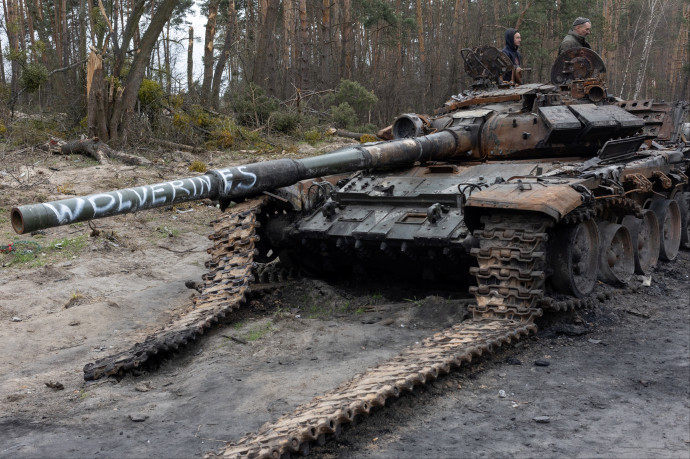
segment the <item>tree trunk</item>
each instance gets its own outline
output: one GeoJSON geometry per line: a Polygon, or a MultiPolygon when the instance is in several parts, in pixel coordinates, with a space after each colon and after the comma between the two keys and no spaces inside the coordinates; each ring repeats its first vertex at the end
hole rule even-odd
{"type": "MultiPolygon", "coordinates": [[[[631,45],[629,48],[628,56],[627,56],[625,69],[623,74],[623,78],[619,95],[619,97],[624,98],[628,98],[624,95],[625,93],[625,87],[628,77],[630,71],[630,67],[632,63],[632,56],[635,46],[631,45]]],[[[631,37],[630,43],[637,44],[639,39],[638,36],[638,32],[640,23],[643,18],[643,15],[638,15],[634,31],[631,37]]]]}
{"type": "Polygon", "coordinates": [[[60,15],[61,2],[56,1],[54,5],[55,10],[53,16],[53,34],[54,38],[53,42],[55,47],[57,61],[58,65],[62,65],[63,61],[62,50],[63,50],[62,41],[62,32],[60,21],[59,19],[60,15]]]}
{"type": "Polygon", "coordinates": [[[533,4],[533,0],[528,0],[525,5],[523,9],[521,10],[517,20],[516,21],[514,28],[518,30],[519,30],[522,25],[525,16],[527,12],[533,4]]]}
{"type": "MultiPolygon", "coordinates": [[[[19,26],[16,11],[16,5],[11,0],[6,2],[3,0],[3,8],[5,16],[6,27],[9,43],[9,48],[11,52],[18,53],[20,48],[18,34],[19,26]]],[[[11,94],[11,105],[14,106],[19,95],[19,88],[20,66],[18,61],[15,59],[11,61],[11,80],[10,84],[11,94]]]]}
{"type": "Polygon", "coordinates": [[[299,42],[299,61],[298,80],[297,84],[298,88],[304,90],[309,84],[307,75],[308,70],[308,63],[309,57],[307,52],[308,38],[307,6],[307,0],[299,0],[300,37],[299,42]]]}
{"type": "Polygon", "coordinates": [[[451,91],[454,95],[458,90],[459,83],[462,78],[460,74],[462,66],[461,61],[461,56],[460,52],[463,47],[462,38],[460,32],[462,29],[461,17],[462,11],[462,4],[461,0],[455,0],[452,25],[453,37],[453,50],[451,64],[451,91]]]}
{"type": "Polygon", "coordinates": [[[330,20],[331,0],[323,0],[322,5],[321,36],[322,41],[321,50],[321,71],[322,87],[326,87],[330,80],[331,68],[330,50],[331,40],[330,20]]]}
{"type": "Polygon", "coordinates": [[[60,19],[62,32],[62,46],[63,50],[62,53],[63,57],[62,66],[69,66],[70,62],[70,39],[68,31],[67,22],[67,0],[61,0],[61,15],[60,19]]]}
{"type": "MultiPolygon", "coordinates": [[[[138,27],[139,21],[145,10],[146,0],[136,0],[128,19],[127,23],[123,29],[121,47],[115,40],[113,43],[115,58],[115,63],[113,73],[116,77],[119,77],[123,65],[127,56],[127,52],[130,42],[138,27]]],[[[134,56],[139,55],[135,51],[134,56]]]]}
{"type": "Polygon", "coordinates": [[[22,0],[18,0],[16,4],[15,3],[17,23],[19,26],[17,33],[20,43],[20,47],[22,51],[26,51],[25,33],[24,24],[24,13],[23,2],[22,0]]]}
{"type": "Polygon", "coordinates": [[[660,1],[658,0],[648,0],[649,10],[648,16],[649,18],[645,32],[645,38],[643,43],[642,54],[638,71],[633,99],[638,99],[645,78],[649,57],[653,43],[655,32],[662,14],[657,14],[657,7],[660,6],[663,11],[663,5],[659,5],[660,1]]]}
{"type": "Polygon", "coordinates": [[[219,107],[220,89],[224,69],[229,57],[234,35],[236,14],[234,0],[229,0],[228,9],[227,21],[224,42],[222,51],[218,59],[215,70],[213,79],[211,99],[212,106],[217,109],[219,107]]]}
{"type": "Polygon", "coordinates": [[[278,2],[274,1],[261,2],[264,10],[260,11],[260,20],[259,35],[257,40],[258,48],[254,81],[260,86],[264,88],[276,88],[275,46],[275,39],[274,37],[278,11],[278,2]]]}
{"type": "Polygon", "coordinates": [[[416,0],[416,16],[418,37],[419,47],[419,57],[423,69],[425,62],[425,52],[424,33],[423,20],[422,7],[421,0],[416,0]]]}
{"type": "Polygon", "coordinates": [[[143,79],[146,66],[154,46],[163,28],[171,16],[177,1],[173,0],[162,0],[152,17],[149,25],[141,40],[139,52],[134,55],[129,72],[122,88],[114,94],[112,110],[108,122],[109,141],[120,142],[127,129],[129,120],[133,112],[140,86],[143,79]]]}
{"type": "Polygon", "coordinates": [[[210,101],[211,88],[213,75],[214,51],[214,42],[216,31],[216,23],[219,4],[221,0],[210,0],[208,7],[208,20],[206,25],[203,64],[204,70],[200,98],[202,106],[208,106],[210,101]]]}
{"type": "Polygon", "coordinates": [[[30,48],[32,49],[31,58],[32,63],[37,61],[36,57],[36,53],[34,32],[32,16],[30,12],[29,1],[26,2],[25,8],[29,37],[30,48]]]}
{"type": "Polygon", "coordinates": [[[194,34],[194,30],[191,25],[189,28],[188,42],[187,63],[187,87],[188,93],[191,97],[194,91],[193,72],[193,54],[194,34]]]}
{"type": "MultiPolygon", "coordinates": [[[[403,28],[402,24],[398,24],[396,50],[395,58],[394,62],[395,64],[396,74],[398,78],[402,78],[403,66],[403,28]]],[[[401,0],[396,0],[396,4],[395,8],[396,16],[401,17],[402,13],[401,6],[401,0]]]]}
{"type": "Polygon", "coordinates": [[[99,137],[104,140],[108,140],[108,135],[106,118],[107,108],[107,102],[103,71],[103,65],[101,56],[92,51],[89,56],[87,68],[87,118],[89,136],[94,137],[99,137]]]}
{"type": "Polygon", "coordinates": [[[688,26],[690,18],[690,5],[682,5],[682,12],[683,20],[680,32],[677,38],[672,59],[670,65],[669,73],[671,84],[671,94],[673,100],[678,100],[678,93],[682,92],[683,76],[683,63],[687,61],[687,51],[689,47],[690,39],[690,35],[688,26]]]}
{"type": "Polygon", "coordinates": [[[343,17],[342,26],[342,41],[341,76],[347,79],[352,79],[352,63],[353,53],[352,49],[353,43],[353,31],[351,15],[351,0],[342,0],[343,17]]]}
{"type": "Polygon", "coordinates": [[[283,0],[283,33],[284,37],[283,42],[282,68],[283,67],[286,81],[290,81],[290,70],[293,66],[292,55],[292,50],[295,41],[294,36],[294,9],[292,0],[283,0]]]}
{"type": "Polygon", "coordinates": [[[89,7],[87,11],[88,21],[89,19],[89,25],[90,37],[92,46],[96,46],[96,39],[94,27],[94,20],[92,12],[92,3],[93,2],[89,1],[89,7]]]}
{"type": "Polygon", "coordinates": [[[87,44],[86,29],[86,9],[85,0],[80,0],[79,9],[79,60],[83,60],[87,58],[86,49],[87,44]]]}
{"type": "Polygon", "coordinates": [[[421,0],[416,0],[416,16],[419,47],[420,69],[420,80],[423,82],[421,98],[423,107],[426,107],[426,103],[428,92],[428,83],[426,79],[426,58],[424,38],[423,16],[421,0]]]}
{"type": "Polygon", "coordinates": [[[97,136],[89,139],[77,140],[65,142],[60,142],[59,148],[56,152],[64,155],[75,154],[80,154],[92,157],[97,160],[102,164],[107,164],[110,158],[117,158],[126,164],[133,165],[150,165],[152,162],[145,158],[139,156],[133,155],[110,149],[108,145],[103,143],[97,136]]]}
{"type": "Polygon", "coordinates": [[[5,72],[4,64],[4,60],[1,55],[2,46],[2,42],[0,39],[0,84],[5,85],[6,85],[5,72]]]}
{"type": "Polygon", "coordinates": [[[501,22],[500,8],[499,4],[499,0],[493,0],[493,9],[494,15],[493,22],[495,31],[492,35],[495,48],[496,47],[502,50],[504,39],[504,29],[500,26],[501,22]]]}

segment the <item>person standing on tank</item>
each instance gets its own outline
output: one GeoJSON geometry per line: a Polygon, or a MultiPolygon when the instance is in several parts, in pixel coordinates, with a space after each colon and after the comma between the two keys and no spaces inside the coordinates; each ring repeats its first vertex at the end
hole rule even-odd
{"type": "Polygon", "coordinates": [[[505,42],[506,46],[502,49],[503,53],[507,55],[513,65],[513,71],[504,74],[503,79],[506,81],[512,81],[519,84],[521,83],[522,57],[518,49],[521,43],[521,35],[517,29],[510,28],[505,31],[505,42]]]}
{"type": "Polygon", "coordinates": [[[574,48],[584,47],[585,48],[591,49],[590,45],[586,40],[586,36],[591,33],[591,23],[590,19],[583,17],[579,17],[572,23],[572,28],[564,38],[559,47],[559,55],[568,50],[574,48]]]}

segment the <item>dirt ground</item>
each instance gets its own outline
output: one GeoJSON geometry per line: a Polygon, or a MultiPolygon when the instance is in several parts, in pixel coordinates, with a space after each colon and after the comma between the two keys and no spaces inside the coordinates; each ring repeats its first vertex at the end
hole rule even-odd
{"type": "MultiPolygon", "coordinates": [[[[13,242],[18,251],[0,256],[0,457],[198,457],[257,428],[429,335],[467,316],[465,293],[347,280],[335,284],[313,279],[294,280],[278,291],[253,299],[231,319],[150,372],[84,383],[82,368],[87,363],[132,346],[190,304],[191,293],[183,283],[201,279],[211,221],[219,210],[202,202],[94,221],[98,235],[85,223],[47,230],[45,234],[16,236],[11,229],[8,212],[12,206],[189,176],[190,154],[168,153],[153,167],[99,165],[85,158],[4,152],[0,162],[0,247],[13,242]]],[[[682,251],[675,263],[660,263],[648,287],[637,277],[627,289],[597,288],[611,297],[594,308],[566,314],[549,314],[539,320],[539,333],[399,398],[310,452],[313,457],[340,458],[495,457],[690,457],[690,252],[682,251]]],[[[219,166],[253,159],[248,155],[203,158],[219,166]]]]}

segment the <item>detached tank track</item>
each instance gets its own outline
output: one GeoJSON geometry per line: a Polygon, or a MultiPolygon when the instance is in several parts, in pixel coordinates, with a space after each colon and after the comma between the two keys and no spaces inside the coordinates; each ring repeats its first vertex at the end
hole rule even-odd
{"type": "Polygon", "coordinates": [[[193,309],[181,316],[130,349],[88,364],[84,368],[84,379],[88,381],[119,374],[139,368],[156,355],[173,351],[202,335],[205,331],[243,303],[249,290],[249,284],[252,277],[253,260],[256,240],[257,214],[266,199],[262,198],[246,201],[230,209],[217,220],[213,222],[214,232],[209,238],[214,241],[213,247],[207,250],[212,259],[205,264],[211,271],[203,276],[203,282],[199,289],[200,293],[193,298],[193,309]]]}
{"type": "Polygon", "coordinates": [[[337,434],[343,424],[351,423],[357,415],[369,413],[372,408],[384,405],[389,398],[396,398],[403,392],[413,390],[415,386],[430,382],[465,362],[470,362],[474,356],[479,356],[530,333],[536,331],[536,325],[530,322],[503,319],[489,320],[471,320],[454,326],[427,338],[421,343],[404,351],[399,355],[356,376],[351,380],[299,407],[292,413],[279,419],[275,423],[264,425],[257,433],[248,435],[235,442],[231,442],[217,453],[211,453],[206,457],[271,458],[289,457],[290,453],[307,454],[311,441],[322,442],[326,434],[337,434]]]}
{"type": "Polygon", "coordinates": [[[594,306],[596,304],[596,300],[590,297],[584,298],[567,297],[563,299],[546,296],[539,301],[537,305],[541,308],[556,311],[570,311],[594,306]]]}

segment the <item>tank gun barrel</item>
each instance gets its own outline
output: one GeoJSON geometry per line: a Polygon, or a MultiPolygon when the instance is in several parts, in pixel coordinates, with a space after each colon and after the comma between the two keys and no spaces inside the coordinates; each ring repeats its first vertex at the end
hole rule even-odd
{"type": "Polygon", "coordinates": [[[227,168],[212,170],[204,175],[165,182],[43,203],[19,206],[12,209],[11,220],[14,231],[23,234],[43,229],[83,221],[128,213],[208,198],[228,201],[257,195],[263,192],[291,185],[301,180],[377,167],[411,165],[418,161],[446,160],[471,149],[469,135],[464,130],[452,128],[425,136],[346,147],[324,155],[300,159],[280,159],[227,168]]]}

